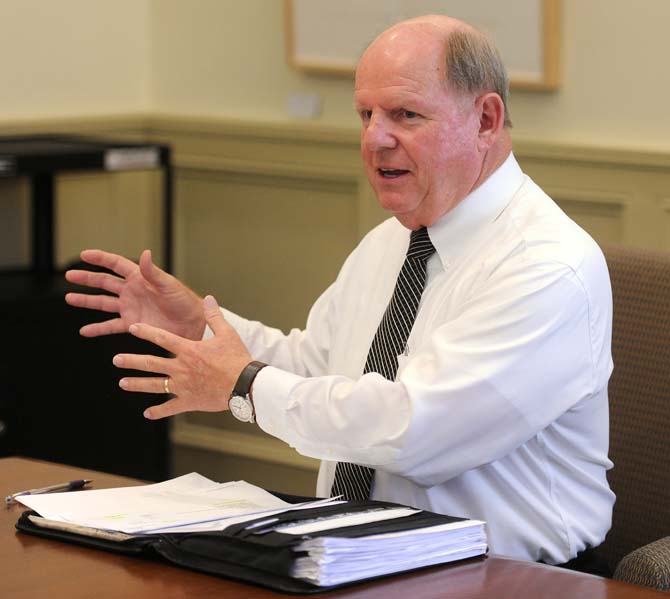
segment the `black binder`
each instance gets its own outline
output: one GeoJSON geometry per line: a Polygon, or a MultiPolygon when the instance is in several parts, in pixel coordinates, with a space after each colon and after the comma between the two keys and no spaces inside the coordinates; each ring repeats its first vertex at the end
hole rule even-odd
{"type": "MultiPolygon", "coordinates": [[[[164,560],[174,565],[205,573],[229,578],[276,590],[293,593],[314,593],[350,585],[360,581],[332,586],[319,586],[291,576],[292,565],[299,554],[294,550],[306,537],[277,532],[272,529],[277,525],[346,513],[402,507],[396,504],[369,500],[290,511],[276,515],[277,520],[270,529],[253,525],[265,521],[264,517],[231,526],[222,531],[139,535],[118,535],[124,540],[112,540],[38,525],[41,520],[35,511],[25,511],[15,526],[21,532],[69,542],[132,556],[147,556],[164,560]]],[[[466,520],[421,510],[413,515],[354,526],[327,530],[309,535],[311,539],[320,536],[353,538],[378,534],[412,530],[466,520]]]]}

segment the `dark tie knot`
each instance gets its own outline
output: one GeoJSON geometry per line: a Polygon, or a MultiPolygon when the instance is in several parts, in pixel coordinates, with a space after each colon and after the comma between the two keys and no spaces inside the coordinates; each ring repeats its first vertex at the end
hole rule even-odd
{"type": "Polygon", "coordinates": [[[427,229],[424,226],[419,229],[411,232],[409,246],[407,252],[407,258],[411,258],[421,260],[426,260],[436,251],[429,237],[427,229]]]}

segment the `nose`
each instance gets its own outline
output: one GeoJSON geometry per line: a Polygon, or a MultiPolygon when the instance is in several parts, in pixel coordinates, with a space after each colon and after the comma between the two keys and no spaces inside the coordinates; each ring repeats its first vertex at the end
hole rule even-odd
{"type": "Polygon", "coordinates": [[[392,130],[392,124],[384,116],[374,112],[363,132],[363,144],[368,151],[376,151],[393,148],[398,144],[392,130]]]}

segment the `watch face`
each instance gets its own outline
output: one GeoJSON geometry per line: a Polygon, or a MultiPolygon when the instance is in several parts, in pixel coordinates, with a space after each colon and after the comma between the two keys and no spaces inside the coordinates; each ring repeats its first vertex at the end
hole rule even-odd
{"type": "Polygon", "coordinates": [[[252,405],[249,398],[235,395],[233,395],[229,401],[229,408],[234,417],[243,422],[254,422],[252,405]]]}

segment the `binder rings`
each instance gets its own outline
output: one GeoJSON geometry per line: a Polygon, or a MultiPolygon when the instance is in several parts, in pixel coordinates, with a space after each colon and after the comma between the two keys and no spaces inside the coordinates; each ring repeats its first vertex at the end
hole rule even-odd
{"type": "MultiPolygon", "coordinates": [[[[275,517],[271,528],[263,527],[263,517],[228,527],[224,531],[135,535],[102,532],[95,529],[45,521],[33,511],[23,512],[15,527],[21,532],[64,541],[132,556],[150,556],[181,567],[209,574],[221,576],[289,593],[311,593],[339,587],[345,584],[319,586],[293,576],[296,561],[306,553],[297,549],[307,540],[347,539],[356,547],[356,539],[365,540],[390,533],[406,533],[410,540],[413,531],[427,532],[429,528],[452,523],[457,527],[471,529],[477,542],[472,541],[470,551],[460,552],[457,557],[447,555],[440,563],[486,553],[483,523],[424,511],[419,511],[409,516],[325,530],[307,535],[285,534],[274,529],[292,523],[327,518],[341,514],[402,507],[391,503],[375,501],[361,501],[322,506],[316,508],[284,512],[275,517]]],[[[421,567],[439,562],[422,563],[419,554],[417,564],[421,567]]],[[[404,568],[396,573],[415,568],[404,568]]],[[[383,551],[378,560],[384,560],[383,551]]]]}

